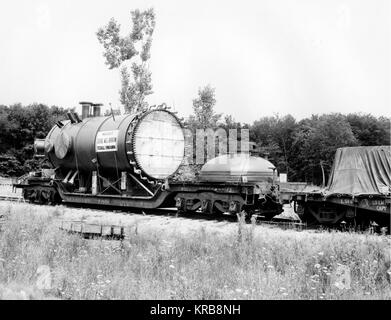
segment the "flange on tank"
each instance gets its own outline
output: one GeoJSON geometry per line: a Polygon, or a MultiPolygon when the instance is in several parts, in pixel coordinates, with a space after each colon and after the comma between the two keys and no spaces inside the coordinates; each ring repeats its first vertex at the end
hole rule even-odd
{"type": "Polygon", "coordinates": [[[47,136],[45,142],[45,149],[46,155],[54,167],[87,172],[98,170],[101,172],[113,170],[120,171],[133,171],[155,180],[163,180],[174,174],[182,162],[184,155],[184,135],[182,126],[176,116],[165,108],[157,108],[142,112],[120,116],[94,117],[86,118],[79,122],[65,121],[53,127],[47,136]]]}

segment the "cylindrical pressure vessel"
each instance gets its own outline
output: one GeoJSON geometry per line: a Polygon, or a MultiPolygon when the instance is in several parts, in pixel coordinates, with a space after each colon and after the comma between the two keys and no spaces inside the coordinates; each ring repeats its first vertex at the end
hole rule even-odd
{"type": "Polygon", "coordinates": [[[142,113],[130,114],[119,116],[97,117],[85,118],[82,122],[74,123],[63,121],[64,127],[53,126],[45,141],[45,149],[46,155],[54,167],[84,171],[107,170],[116,170],[120,171],[139,170],[146,176],[152,179],[165,179],[176,172],[184,157],[184,135],[182,126],[176,116],[166,109],[154,109],[142,113]]]}

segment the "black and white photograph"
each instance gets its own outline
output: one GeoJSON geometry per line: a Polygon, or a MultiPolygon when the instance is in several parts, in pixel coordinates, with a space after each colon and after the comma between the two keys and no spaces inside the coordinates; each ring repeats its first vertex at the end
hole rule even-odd
{"type": "Polygon", "coordinates": [[[249,311],[247,301],[372,300],[391,300],[391,25],[391,3],[387,0],[265,0],[254,1],[134,0],[95,1],[87,0],[0,0],[0,300],[107,300],[148,301],[142,312],[147,319],[229,316],[234,319],[249,311]]]}

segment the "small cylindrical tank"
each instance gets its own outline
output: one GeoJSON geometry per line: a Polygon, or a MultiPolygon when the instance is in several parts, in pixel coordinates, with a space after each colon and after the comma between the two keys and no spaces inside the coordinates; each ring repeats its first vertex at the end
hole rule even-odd
{"type": "Polygon", "coordinates": [[[54,167],[84,171],[103,171],[110,170],[127,171],[140,170],[146,176],[152,179],[165,179],[176,172],[184,157],[184,135],[182,127],[176,116],[166,109],[155,109],[146,112],[119,116],[97,117],[89,117],[76,124],[69,121],[63,121],[64,127],[53,126],[45,141],[45,149],[46,155],[54,167]]]}

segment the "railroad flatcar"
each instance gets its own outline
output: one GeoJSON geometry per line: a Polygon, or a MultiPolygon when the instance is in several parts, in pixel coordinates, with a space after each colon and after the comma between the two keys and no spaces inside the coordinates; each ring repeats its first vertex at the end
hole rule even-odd
{"type": "Polygon", "coordinates": [[[58,121],[49,132],[45,140],[35,140],[36,155],[41,156],[47,167],[41,170],[21,177],[14,186],[23,189],[23,197],[29,201],[40,203],[73,203],[91,205],[149,209],[176,206],[181,212],[200,211],[207,213],[237,213],[244,210],[250,214],[255,213],[271,218],[282,212],[282,206],[279,202],[277,178],[275,167],[267,160],[247,154],[224,155],[211,160],[203,166],[199,179],[188,182],[179,182],[171,179],[184,160],[185,141],[183,128],[177,117],[163,105],[140,112],[118,116],[100,117],[100,104],[82,102],[82,119],[75,113],[68,113],[68,120],[58,121]]]}
{"type": "Polygon", "coordinates": [[[277,182],[276,168],[272,163],[265,159],[253,156],[246,153],[222,155],[208,161],[201,169],[198,181],[188,182],[181,187],[179,183],[174,184],[176,189],[179,189],[175,196],[177,208],[183,212],[190,211],[194,211],[199,208],[205,212],[214,212],[218,213],[233,212],[241,212],[243,209],[249,217],[254,214],[261,214],[265,219],[270,219],[282,212],[282,205],[279,200],[279,188],[277,182]]]}
{"type": "Polygon", "coordinates": [[[325,225],[345,225],[365,229],[369,226],[387,227],[390,231],[391,178],[391,146],[369,146],[367,147],[350,147],[337,149],[330,177],[327,186],[314,191],[304,192],[297,192],[293,197],[294,207],[296,212],[302,220],[310,224],[313,223],[325,225]]]}

